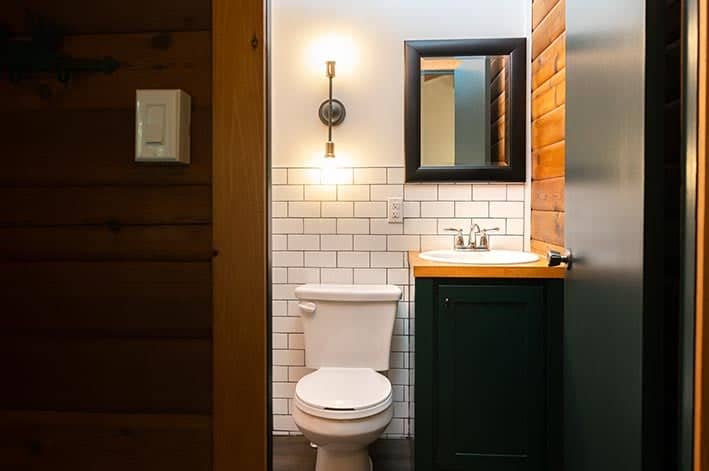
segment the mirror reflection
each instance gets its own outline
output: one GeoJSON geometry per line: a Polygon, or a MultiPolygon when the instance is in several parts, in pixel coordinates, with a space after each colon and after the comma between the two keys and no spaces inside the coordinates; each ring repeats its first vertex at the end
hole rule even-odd
{"type": "Polygon", "coordinates": [[[446,167],[459,166],[474,167],[507,166],[508,162],[506,149],[507,135],[506,117],[508,108],[509,55],[491,56],[422,57],[420,61],[421,85],[421,125],[420,142],[422,167],[446,167]]]}

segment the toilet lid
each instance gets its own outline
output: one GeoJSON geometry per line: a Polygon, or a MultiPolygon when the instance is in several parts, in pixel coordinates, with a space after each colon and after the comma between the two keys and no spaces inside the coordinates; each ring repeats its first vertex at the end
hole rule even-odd
{"type": "Polygon", "coordinates": [[[391,384],[386,377],[369,368],[322,368],[305,376],[297,383],[294,400],[296,404],[302,411],[319,417],[337,419],[349,419],[366,417],[377,414],[390,406],[392,401],[392,391],[391,384]]]}

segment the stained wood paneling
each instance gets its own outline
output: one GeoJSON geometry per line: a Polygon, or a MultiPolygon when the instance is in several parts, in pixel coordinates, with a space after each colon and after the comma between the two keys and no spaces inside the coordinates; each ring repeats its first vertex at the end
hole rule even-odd
{"type": "Polygon", "coordinates": [[[565,73],[566,69],[562,69],[534,91],[532,95],[532,119],[536,119],[545,114],[565,104],[566,88],[565,90],[566,77],[565,73]]]}
{"type": "Polygon", "coordinates": [[[532,176],[531,203],[532,215],[531,224],[532,250],[543,253],[550,249],[562,251],[564,232],[565,129],[566,68],[565,0],[535,0],[532,7],[532,176]]]}
{"type": "Polygon", "coordinates": [[[45,335],[100,336],[105,337],[126,336],[155,337],[189,337],[210,338],[212,321],[211,310],[211,264],[207,262],[184,263],[148,262],[39,262],[35,263],[0,263],[0,295],[5,313],[21,313],[21,315],[0,315],[0,334],[35,333],[45,335]]]}
{"type": "Polygon", "coordinates": [[[532,62],[532,89],[535,90],[541,85],[558,72],[565,68],[566,62],[566,34],[563,33],[546,49],[532,62]]]}
{"type": "Polygon", "coordinates": [[[211,1],[181,0],[153,0],[149,1],[131,0],[124,0],[120,2],[98,2],[94,0],[64,0],[60,2],[53,0],[9,0],[3,3],[3,23],[13,32],[26,32],[30,30],[27,23],[27,14],[40,15],[60,27],[64,31],[70,34],[119,33],[133,32],[210,30],[211,25],[211,1]]]}
{"type": "Polygon", "coordinates": [[[531,239],[531,251],[535,253],[544,255],[548,253],[548,251],[553,250],[558,252],[562,254],[564,253],[564,247],[537,240],[531,239]]]}
{"type": "Polygon", "coordinates": [[[121,67],[112,74],[76,74],[68,85],[60,84],[52,73],[43,78],[12,83],[6,80],[0,81],[0,96],[4,97],[3,110],[86,109],[135,109],[135,89],[182,89],[192,96],[192,102],[195,107],[211,105],[211,81],[210,77],[211,57],[211,40],[209,31],[156,34],[92,35],[68,36],[64,43],[63,52],[74,57],[103,57],[109,55],[121,63],[121,67]]]}
{"type": "Polygon", "coordinates": [[[565,207],[564,202],[564,177],[551,178],[553,179],[538,180],[532,181],[532,200],[531,204],[534,209],[545,211],[564,211],[565,207]]]}
{"type": "Polygon", "coordinates": [[[0,367],[6,387],[0,388],[0,402],[6,410],[102,411],[119,412],[153,412],[208,413],[211,409],[211,342],[203,339],[129,339],[22,336],[0,336],[0,367]]]}
{"type": "MultiPolygon", "coordinates": [[[[535,59],[557,38],[565,31],[565,25],[566,13],[565,6],[566,0],[560,0],[551,10],[533,31],[532,36],[532,58],[535,59]]],[[[537,1],[532,7],[537,9],[537,1]]]]}
{"type": "Polygon", "coordinates": [[[533,180],[560,177],[565,176],[565,142],[562,141],[548,146],[534,149],[532,155],[532,164],[533,180]]]}
{"type": "Polygon", "coordinates": [[[548,14],[552,9],[552,8],[558,4],[559,0],[535,0],[532,13],[532,29],[536,29],[539,24],[548,14]]]}
{"type": "Polygon", "coordinates": [[[67,32],[61,51],[75,58],[115,57],[121,66],[114,74],[77,74],[64,86],[51,74],[35,76],[15,84],[0,79],[0,153],[4,158],[0,171],[0,366],[4,374],[0,404],[17,412],[0,411],[0,469],[63,470],[211,470],[212,348],[211,200],[212,160],[212,42],[210,1],[193,0],[98,2],[86,0],[11,0],[3,7],[3,22],[13,31],[27,31],[25,13],[36,14],[67,32]],[[192,95],[191,164],[186,166],[135,163],[135,89],[177,87],[192,95]]]}
{"type": "Polygon", "coordinates": [[[144,184],[149,185],[178,184],[209,184],[211,180],[211,108],[195,108],[192,113],[191,138],[191,164],[186,166],[142,164],[134,163],[135,147],[135,110],[93,110],[87,111],[55,110],[0,113],[0,121],[5,135],[14,137],[0,140],[0,155],[4,156],[4,163],[0,168],[0,186],[8,186],[144,184]]]}
{"type": "Polygon", "coordinates": [[[564,212],[532,210],[531,231],[531,238],[559,246],[564,246],[564,212]]]}
{"type": "Polygon", "coordinates": [[[68,187],[55,188],[44,187],[0,188],[0,226],[39,225],[84,225],[112,223],[149,225],[206,224],[211,221],[211,187],[207,185],[195,186],[152,186],[68,187]]]}
{"type": "Polygon", "coordinates": [[[105,471],[154,471],[159,470],[182,471],[211,471],[211,422],[209,416],[203,415],[125,414],[0,411],[0,468],[10,470],[39,470],[50,469],[56,471],[98,470],[105,471]]]}
{"type": "Polygon", "coordinates": [[[214,247],[219,253],[214,260],[214,417],[214,471],[252,470],[259,471],[268,469],[268,394],[267,317],[267,222],[266,157],[265,20],[263,3],[259,0],[214,0],[213,17],[214,53],[214,147],[213,183],[214,247]]]}
{"type": "Polygon", "coordinates": [[[544,147],[564,140],[565,136],[565,108],[561,106],[533,121],[532,126],[532,143],[533,149],[544,147]]]}
{"type": "Polygon", "coordinates": [[[494,98],[497,97],[506,90],[507,76],[507,69],[505,66],[501,71],[491,82],[490,87],[490,96],[494,98]]]}
{"type": "Polygon", "coordinates": [[[57,226],[36,228],[32,227],[16,227],[0,228],[0,261],[26,261],[63,260],[67,261],[94,260],[161,260],[184,261],[207,261],[212,257],[211,242],[211,227],[206,225],[152,225],[150,226],[124,226],[117,230],[100,226],[57,226]]]}

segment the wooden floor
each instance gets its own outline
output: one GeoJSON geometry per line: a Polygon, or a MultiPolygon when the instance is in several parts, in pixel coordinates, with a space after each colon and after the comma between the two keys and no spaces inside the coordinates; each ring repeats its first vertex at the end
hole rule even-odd
{"type": "MultiPolygon", "coordinates": [[[[279,436],[273,438],[273,471],[314,471],[316,450],[311,447],[304,437],[287,437],[279,436]]],[[[408,471],[412,470],[411,461],[411,441],[404,439],[383,439],[374,443],[370,448],[370,453],[374,467],[374,471],[408,471]]]]}

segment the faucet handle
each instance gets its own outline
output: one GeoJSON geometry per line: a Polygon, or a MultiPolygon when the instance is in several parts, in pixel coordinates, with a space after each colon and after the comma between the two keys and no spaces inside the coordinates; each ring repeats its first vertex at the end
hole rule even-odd
{"type": "Polygon", "coordinates": [[[482,232],[485,233],[489,232],[498,231],[500,230],[499,227],[496,227],[492,228],[482,229],[482,232]]]}
{"type": "Polygon", "coordinates": [[[465,246],[465,242],[463,236],[462,229],[460,228],[456,228],[450,227],[452,228],[446,228],[444,229],[445,231],[456,232],[455,236],[454,237],[454,250],[461,249],[465,246]]]}

